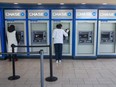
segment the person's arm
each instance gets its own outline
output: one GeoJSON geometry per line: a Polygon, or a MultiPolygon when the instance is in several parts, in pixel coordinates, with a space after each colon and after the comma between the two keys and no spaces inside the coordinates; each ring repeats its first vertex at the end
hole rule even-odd
{"type": "Polygon", "coordinates": [[[17,31],[16,33],[16,39],[19,44],[19,39],[17,31]]]}
{"type": "Polygon", "coordinates": [[[63,29],[63,34],[66,38],[68,36],[68,32],[67,34],[63,29]]]}

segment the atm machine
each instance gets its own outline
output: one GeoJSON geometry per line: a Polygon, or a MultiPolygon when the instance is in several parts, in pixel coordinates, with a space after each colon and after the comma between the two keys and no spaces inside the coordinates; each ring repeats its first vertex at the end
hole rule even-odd
{"type": "MultiPolygon", "coordinates": [[[[61,25],[62,23],[62,30],[63,28],[65,32],[67,29],[69,30],[68,37],[66,37],[64,36],[63,53],[62,51],[63,56],[72,56],[72,23],[73,11],[71,10],[52,10],[52,32],[54,28],[55,29],[56,29],[56,25],[60,23],[61,25]],[[65,20],[66,19],[68,20],[65,20]]],[[[54,44],[53,46],[53,55],[54,53],[54,44]]],[[[53,40],[52,43],[53,45],[53,40]]]]}
{"type": "Polygon", "coordinates": [[[75,56],[77,57],[96,58],[96,41],[97,35],[96,37],[97,33],[97,10],[89,9],[77,9],[76,12],[76,27],[75,31],[76,31],[75,50],[75,56]]]}
{"type": "MultiPolygon", "coordinates": [[[[10,25],[14,25],[16,30],[18,34],[19,40],[19,44],[17,45],[21,46],[26,45],[27,41],[26,43],[26,20],[25,22],[26,15],[25,10],[5,10],[5,28],[7,33],[7,29],[10,25]]],[[[18,47],[18,52],[27,52],[27,48],[23,48],[25,47],[21,48],[23,47],[19,48],[18,47]]]]}
{"type": "Polygon", "coordinates": [[[114,55],[112,56],[116,55],[116,46],[115,42],[116,38],[115,39],[116,35],[116,21],[114,21],[114,20],[116,16],[115,17],[116,10],[99,10],[99,22],[98,37],[98,53],[97,51],[99,57],[100,56],[107,56],[108,58],[108,54],[110,56],[114,55]]]}
{"type": "MultiPolygon", "coordinates": [[[[29,44],[33,46],[49,45],[49,10],[28,10],[28,19],[29,33],[29,44]]],[[[30,52],[37,52],[41,49],[43,49],[45,55],[49,55],[49,48],[47,47],[32,47],[31,49],[30,47],[30,52]]],[[[34,55],[36,54],[32,54],[30,55],[34,55]]]]}

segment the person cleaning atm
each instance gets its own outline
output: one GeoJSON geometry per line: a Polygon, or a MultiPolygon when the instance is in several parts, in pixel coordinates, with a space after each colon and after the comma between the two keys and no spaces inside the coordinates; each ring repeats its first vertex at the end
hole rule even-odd
{"type": "MultiPolygon", "coordinates": [[[[12,52],[12,47],[11,46],[12,44],[17,45],[18,45],[19,41],[17,31],[16,33],[15,26],[14,25],[10,25],[7,30],[7,46],[8,44],[7,48],[7,52],[12,52]]],[[[17,47],[15,47],[14,52],[17,52],[17,47]]],[[[11,61],[11,55],[9,55],[9,61],[11,61]]],[[[15,61],[19,60],[16,58],[16,54],[15,56],[15,61]]]]}

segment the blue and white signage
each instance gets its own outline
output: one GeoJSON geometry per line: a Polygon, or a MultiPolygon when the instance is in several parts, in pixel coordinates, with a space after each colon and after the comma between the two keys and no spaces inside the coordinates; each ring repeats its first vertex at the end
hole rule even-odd
{"type": "Polygon", "coordinates": [[[77,9],[76,12],[76,19],[97,19],[97,9],[77,9]]]}
{"type": "Polygon", "coordinates": [[[28,19],[49,19],[49,10],[28,10],[28,19]]]}
{"type": "Polygon", "coordinates": [[[99,10],[99,19],[116,19],[116,10],[99,10]]]}
{"type": "Polygon", "coordinates": [[[24,10],[5,10],[5,19],[25,19],[26,17],[26,11],[24,10]]]}
{"type": "Polygon", "coordinates": [[[72,19],[73,17],[73,11],[71,10],[52,10],[52,19],[72,19]]]}

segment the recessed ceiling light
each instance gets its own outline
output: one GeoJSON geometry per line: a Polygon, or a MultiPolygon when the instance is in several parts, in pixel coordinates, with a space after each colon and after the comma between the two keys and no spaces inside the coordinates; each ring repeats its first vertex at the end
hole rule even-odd
{"type": "Polygon", "coordinates": [[[64,3],[60,3],[60,5],[64,5],[64,3]]]}
{"type": "Polygon", "coordinates": [[[85,4],[87,3],[80,3],[84,5],[85,4]]]}
{"type": "Polygon", "coordinates": [[[103,5],[107,5],[107,3],[102,3],[103,5]]]}
{"type": "Polygon", "coordinates": [[[42,3],[38,3],[38,5],[42,5],[42,3]]]}
{"type": "Polygon", "coordinates": [[[13,4],[17,4],[19,3],[15,3],[13,4]]]}

